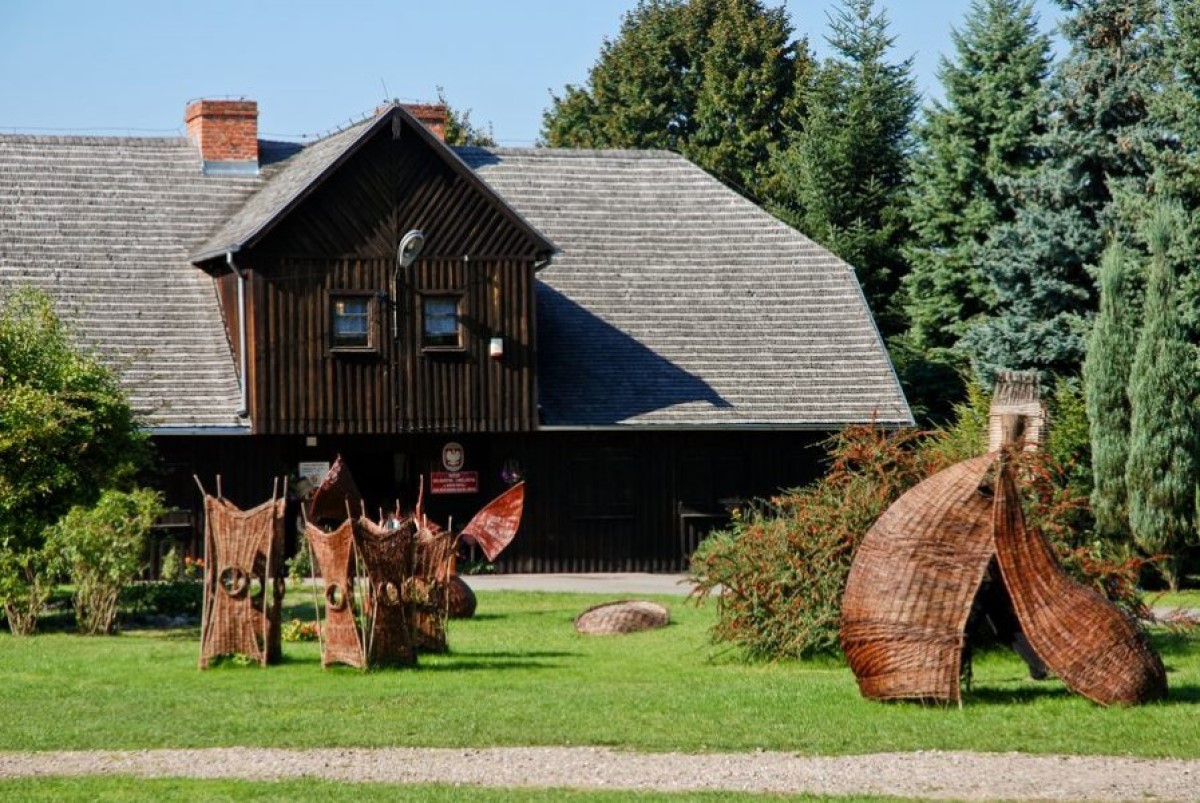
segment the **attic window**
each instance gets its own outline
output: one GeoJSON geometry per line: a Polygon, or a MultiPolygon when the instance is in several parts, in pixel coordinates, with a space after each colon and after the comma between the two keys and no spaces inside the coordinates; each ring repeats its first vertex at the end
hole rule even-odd
{"type": "Polygon", "coordinates": [[[331,348],[336,351],[353,351],[374,350],[374,296],[367,294],[339,294],[331,298],[330,316],[331,348]]]}
{"type": "Polygon", "coordinates": [[[426,295],[423,299],[423,334],[422,345],[424,349],[439,350],[454,350],[462,348],[462,341],[459,311],[460,297],[456,295],[426,295]]]}

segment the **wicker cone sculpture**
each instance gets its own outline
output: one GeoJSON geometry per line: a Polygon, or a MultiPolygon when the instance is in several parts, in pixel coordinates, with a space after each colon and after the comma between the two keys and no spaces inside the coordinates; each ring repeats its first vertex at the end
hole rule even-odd
{"type": "Polygon", "coordinates": [[[996,457],[988,455],[959,463],[923,481],[895,502],[868,532],[852,563],[842,603],[841,643],[863,695],[871,699],[923,699],[960,702],[960,675],[966,627],[973,599],[993,553],[991,533],[992,499],[980,489],[996,457]]]}

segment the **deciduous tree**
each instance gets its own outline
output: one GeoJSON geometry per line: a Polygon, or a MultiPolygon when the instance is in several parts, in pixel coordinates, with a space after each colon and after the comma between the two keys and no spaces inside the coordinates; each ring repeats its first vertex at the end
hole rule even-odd
{"type": "Polygon", "coordinates": [[[102,488],[129,480],[146,453],[146,441],[112,372],[93,357],[78,350],[54,312],[50,300],[40,292],[22,288],[10,294],[0,307],[0,597],[13,632],[32,632],[49,587],[49,564],[43,550],[46,528],[74,505],[92,503],[102,488]]]}

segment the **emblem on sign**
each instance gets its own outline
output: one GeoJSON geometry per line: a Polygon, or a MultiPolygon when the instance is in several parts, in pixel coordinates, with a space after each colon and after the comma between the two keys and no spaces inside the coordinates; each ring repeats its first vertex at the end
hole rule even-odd
{"type": "Polygon", "coordinates": [[[442,465],[447,471],[456,472],[462,469],[465,461],[465,451],[461,445],[455,442],[451,442],[444,445],[442,452],[442,465]]]}

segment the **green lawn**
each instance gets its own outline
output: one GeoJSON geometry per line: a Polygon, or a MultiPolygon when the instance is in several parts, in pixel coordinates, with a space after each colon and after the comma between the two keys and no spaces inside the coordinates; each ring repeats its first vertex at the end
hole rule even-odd
{"type": "Polygon", "coordinates": [[[479,595],[479,616],[451,624],[451,655],[422,657],[420,669],[365,673],[343,668],[321,670],[316,643],[284,643],[285,662],[269,669],[225,665],[206,672],[197,671],[198,639],[196,631],[134,632],[109,639],[50,633],[22,640],[0,635],[0,675],[5,697],[0,709],[0,748],[23,750],[180,747],[251,745],[290,747],[338,746],[610,745],[647,751],[710,751],[785,750],[805,754],[837,754],[928,749],[1200,757],[1200,729],[1195,726],[1200,690],[1200,639],[1162,634],[1155,637],[1170,672],[1171,695],[1167,703],[1129,709],[1103,709],[1066,692],[1059,682],[1029,682],[1018,659],[998,652],[977,658],[974,687],[963,708],[871,703],[860,698],[850,671],[838,661],[747,664],[708,642],[714,612],[674,598],[661,600],[671,607],[674,623],[664,630],[621,637],[583,637],[572,632],[572,617],[599,599],[589,595],[486,592],[479,595]]]}

